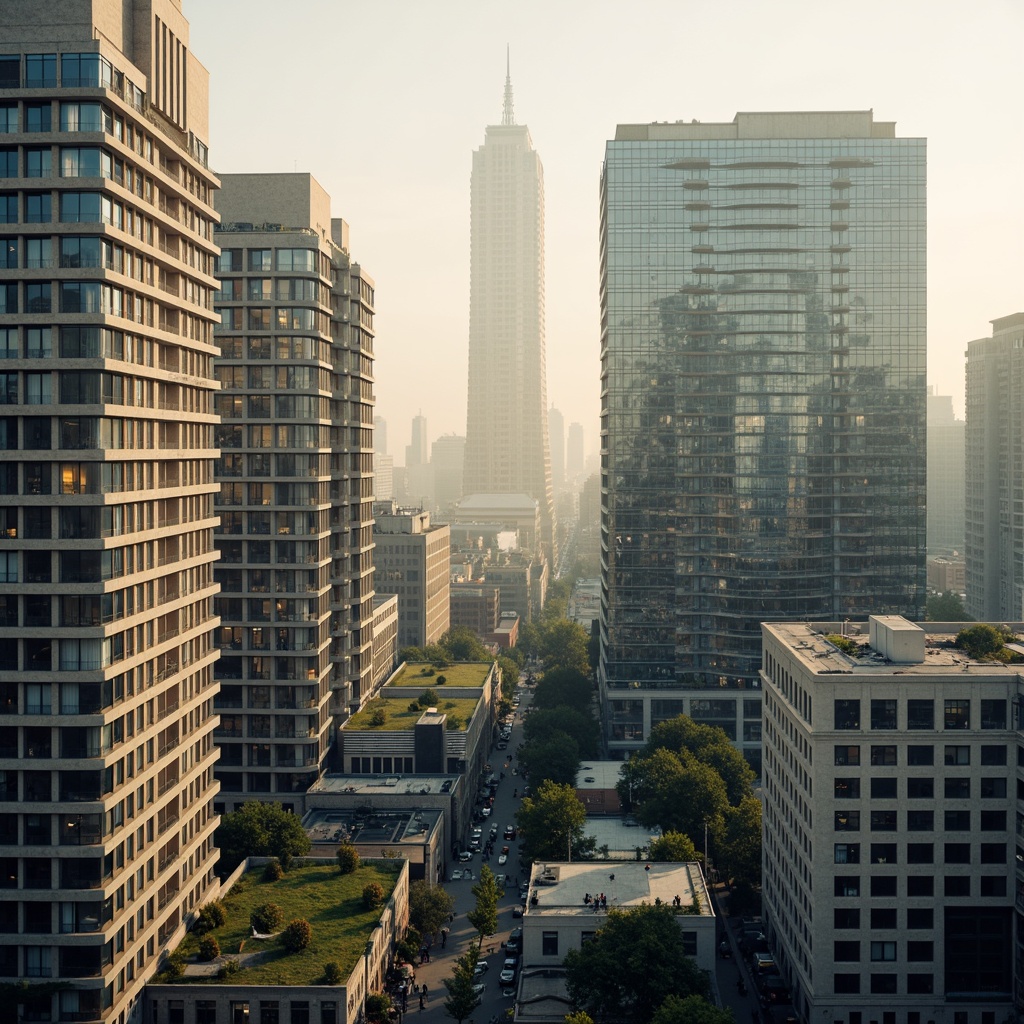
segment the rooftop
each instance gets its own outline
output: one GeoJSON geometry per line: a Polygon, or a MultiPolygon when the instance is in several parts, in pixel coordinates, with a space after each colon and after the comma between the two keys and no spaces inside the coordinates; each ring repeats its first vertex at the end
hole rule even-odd
{"type": "MultiPolygon", "coordinates": [[[[234,960],[239,971],[231,976],[231,984],[263,985],[305,985],[322,983],[325,962],[337,961],[344,977],[350,976],[381,916],[381,909],[365,910],[362,894],[364,887],[374,881],[382,885],[387,901],[393,890],[403,861],[365,863],[353,874],[342,875],[335,864],[306,864],[288,871],[278,882],[263,882],[263,867],[247,871],[221,900],[227,915],[225,924],[209,933],[218,940],[222,955],[215,966],[234,960]],[[287,953],[279,938],[253,940],[250,917],[253,910],[264,903],[275,903],[281,907],[285,924],[297,918],[307,919],[312,927],[312,944],[298,953],[287,953]]],[[[196,955],[199,939],[190,931],[175,952],[188,959],[196,955]]],[[[216,976],[187,974],[176,983],[218,983],[216,976]]]]}
{"type": "Polygon", "coordinates": [[[595,914],[594,905],[583,902],[585,895],[605,894],[608,909],[654,904],[658,902],[672,906],[677,896],[684,911],[691,906],[695,895],[699,901],[701,916],[713,916],[707,889],[698,863],[647,863],[635,861],[620,863],[589,862],[535,864],[530,878],[530,899],[526,911],[527,917],[572,913],[595,914]]]}
{"type": "Polygon", "coordinates": [[[442,693],[436,707],[436,715],[429,715],[427,711],[405,697],[388,698],[380,697],[371,700],[356,714],[345,723],[344,728],[349,731],[377,731],[382,732],[411,731],[422,719],[428,722],[436,717],[447,716],[447,728],[454,731],[464,731],[476,709],[480,698],[446,699],[446,695],[442,693]],[[383,711],[385,716],[382,724],[377,724],[377,711],[383,711]]]}
{"type": "Polygon", "coordinates": [[[441,809],[372,809],[354,808],[350,810],[318,809],[309,811],[303,819],[303,825],[312,842],[335,845],[342,842],[359,844],[420,845],[443,817],[441,809]]]}
{"type": "Polygon", "coordinates": [[[309,788],[308,793],[330,793],[353,794],[366,796],[403,794],[414,795],[445,795],[451,792],[458,783],[461,776],[404,775],[370,776],[339,774],[330,774],[322,777],[309,788]]]}
{"type": "Polygon", "coordinates": [[[493,667],[493,662],[470,662],[453,664],[443,668],[427,663],[405,663],[388,681],[386,687],[397,686],[437,690],[440,699],[443,693],[454,688],[480,688],[484,686],[493,667]]]}

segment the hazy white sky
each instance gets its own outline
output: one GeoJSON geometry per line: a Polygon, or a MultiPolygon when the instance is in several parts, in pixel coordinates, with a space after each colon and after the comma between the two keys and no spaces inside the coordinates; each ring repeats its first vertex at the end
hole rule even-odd
{"type": "Polygon", "coordinates": [[[970,4],[925,0],[724,0],[701,4],[678,0],[433,0],[295,0],[183,0],[193,51],[211,72],[211,164],[217,172],[309,171],[332,196],[333,212],[351,224],[351,252],[377,282],[376,411],[388,420],[390,450],[402,465],[413,414],[424,412],[430,438],[465,431],[468,332],[469,184],[472,151],[483,142],[485,125],[500,121],[506,45],[510,44],[516,120],[528,125],[546,171],[547,371],[549,401],[585,427],[588,452],[596,449],[599,411],[598,254],[598,182],[604,147],[618,123],[685,120],[730,121],[738,110],[874,109],[876,119],[896,121],[898,135],[928,138],[929,380],[963,409],[963,354],[967,341],[990,334],[990,319],[1024,310],[1024,204],[1020,45],[1024,35],[1024,6],[1017,0],[977,0],[970,4]]]}

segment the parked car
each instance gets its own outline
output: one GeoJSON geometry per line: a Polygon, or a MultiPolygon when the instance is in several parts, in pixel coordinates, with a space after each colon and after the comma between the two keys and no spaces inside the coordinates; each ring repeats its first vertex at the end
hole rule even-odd
{"type": "Polygon", "coordinates": [[[515,981],[517,968],[517,961],[514,957],[504,960],[504,965],[499,977],[500,982],[504,984],[510,984],[515,981]]]}
{"type": "Polygon", "coordinates": [[[486,960],[479,960],[476,965],[474,971],[474,976],[478,977],[484,974],[489,968],[489,962],[486,960]]]}
{"type": "Polygon", "coordinates": [[[518,953],[521,951],[523,930],[522,927],[515,927],[510,933],[505,945],[507,953],[518,953]]]}
{"type": "Polygon", "coordinates": [[[492,812],[491,806],[485,805],[481,810],[482,815],[486,818],[490,816],[492,812]]]}
{"type": "Polygon", "coordinates": [[[506,864],[508,859],[508,854],[504,852],[499,854],[498,861],[499,866],[506,864]]]}
{"type": "Polygon", "coordinates": [[[512,909],[512,917],[515,919],[522,918],[524,914],[524,908],[522,904],[515,904],[512,909]]]}
{"type": "Polygon", "coordinates": [[[463,877],[463,871],[460,869],[456,869],[451,872],[449,880],[453,882],[461,880],[463,877]]]}
{"type": "Polygon", "coordinates": [[[460,852],[459,857],[459,861],[463,863],[467,862],[472,860],[473,854],[472,850],[465,850],[460,852]]]}
{"type": "Polygon", "coordinates": [[[516,840],[517,831],[514,825],[506,825],[503,834],[503,838],[507,840],[516,840]]]}
{"type": "Polygon", "coordinates": [[[483,982],[474,985],[472,990],[475,996],[482,997],[483,994],[486,988],[485,984],[483,982]]]}

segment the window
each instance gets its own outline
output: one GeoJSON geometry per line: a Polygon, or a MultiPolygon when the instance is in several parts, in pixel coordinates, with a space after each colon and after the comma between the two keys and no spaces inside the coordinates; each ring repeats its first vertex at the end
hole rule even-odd
{"type": "Polygon", "coordinates": [[[1007,724],[1007,716],[1006,701],[1002,699],[983,699],[981,701],[981,726],[982,730],[993,729],[1005,729],[1007,724]]]}
{"type": "Polygon", "coordinates": [[[856,699],[835,699],[834,704],[834,729],[839,730],[855,730],[860,728],[860,701],[856,699]]]}
{"type": "Polygon", "coordinates": [[[969,864],[971,848],[969,843],[946,843],[944,847],[944,861],[948,864],[969,864]]]}
{"type": "Polygon", "coordinates": [[[870,847],[871,864],[897,863],[897,847],[895,843],[872,843],[870,847]]]}
{"type": "Polygon", "coordinates": [[[907,910],[907,928],[910,930],[931,930],[934,926],[934,912],[932,907],[926,908],[911,908],[907,910]]]}
{"type": "Polygon", "coordinates": [[[907,726],[908,730],[934,730],[934,700],[911,699],[907,701],[908,719],[907,726]]]}
{"type": "Polygon", "coordinates": [[[32,313],[47,313],[51,311],[51,282],[27,282],[25,286],[25,312],[32,313]]]}
{"type": "Polygon", "coordinates": [[[980,847],[980,860],[982,864],[1005,864],[1007,861],[1007,847],[1005,843],[982,843],[980,847]]]}
{"type": "Polygon", "coordinates": [[[859,810],[839,810],[834,813],[834,825],[835,831],[856,831],[860,829],[860,814],[859,810]]]}
{"type": "Polygon", "coordinates": [[[871,810],[871,816],[870,827],[871,831],[896,831],[897,827],[897,812],[894,810],[871,810]]]}
{"type": "Polygon", "coordinates": [[[860,859],[859,855],[860,849],[860,844],[838,843],[834,845],[834,863],[840,864],[845,863],[859,863],[860,859]]]}
{"type": "Polygon", "coordinates": [[[946,831],[969,831],[971,827],[970,822],[970,810],[946,810],[944,813],[944,827],[946,831]]]}
{"type": "Polygon", "coordinates": [[[932,799],[934,796],[934,780],[931,778],[907,778],[907,791],[908,799],[932,799]]]}
{"type": "Polygon", "coordinates": [[[12,314],[17,313],[19,308],[18,301],[18,287],[16,283],[0,283],[0,314],[12,314]]]}
{"type": "Polygon", "coordinates": [[[990,799],[1005,798],[1007,794],[1006,777],[982,777],[980,787],[980,794],[982,799],[990,799]]]}
{"type": "Polygon", "coordinates": [[[13,88],[19,88],[21,83],[20,65],[21,59],[19,55],[6,56],[0,56],[0,88],[6,89],[13,88]]]}
{"type": "Polygon", "coordinates": [[[970,778],[946,778],[944,781],[944,794],[947,799],[969,799],[970,795],[970,778]]]}
{"type": "Polygon", "coordinates": [[[934,763],[934,748],[929,745],[925,746],[919,745],[910,745],[907,749],[907,763],[911,766],[932,766],[934,763]]]}
{"type": "Polygon", "coordinates": [[[895,699],[871,699],[871,729],[895,729],[897,725],[897,703],[895,699]]]}
{"type": "Polygon", "coordinates": [[[896,746],[892,745],[871,745],[871,765],[876,766],[895,766],[897,762],[896,746]]]}
{"type": "Polygon", "coordinates": [[[834,781],[834,796],[838,799],[860,799],[860,778],[836,778],[834,781]]]}
{"type": "Polygon", "coordinates": [[[970,725],[970,701],[961,699],[945,699],[944,704],[944,729],[968,729],[970,725]]]}
{"type": "Polygon", "coordinates": [[[25,177],[52,177],[52,150],[48,148],[25,148],[25,177]]]}
{"type": "Polygon", "coordinates": [[[1007,827],[1007,817],[1005,811],[998,811],[982,810],[980,813],[980,825],[981,831],[1005,831],[1007,827]]]}
{"type": "Polygon", "coordinates": [[[894,777],[887,778],[883,777],[875,777],[871,779],[871,799],[895,799],[897,795],[897,779],[894,777]]]}
{"type": "Polygon", "coordinates": [[[0,238],[0,268],[5,269],[14,269],[19,266],[18,249],[18,239],[13,237],[0,238]]]}
{"type": "Polygon", "coordinates": [[[6,194],[0,193],[0,223],[16,223],[18,220],[18,212],[17,195],[9,193],[6,194]]]}
{"type": "Polygon", "coordinates": [[[270,271],[273,269],[272,260],[272,250],[266,249],[250,249],[249,254],[248,269],[251,271],[270,271]]]}
{"type": "Polygon", "coordinates": [[[944,895],[947,897],[970,897],[970,876],[946,876],[944,879],[944,895]]]}
{"type": "Polygon", "coordinates": [[[860,766],[860,746],[842,746],[836,745],[834,749],[835,764],[842,766],[860,766]]]}
{"type": "Polygon", "coordinates": [[[542,931],[542,956],[558,956],[558,931],[542,931]]]}
{"type": "Polygon", "coordinates": [[[934,859],[933,850],[933,844],[929,843],[908,843],[907,848],[907,864],[932,864],[934,859]]]}
{"type": "Polygon", "coordinates": [[[860,893],[860,880],[859,876],[840,876],[836,875],[834,879],[834,895],[838,897],[859,897],[860,893]]]}
{"type": "Polygon", "coordinates": [[[912,810],[907,812],[907,827],[908,831],[932,831],[934,827],[934,818],[933,811],[929,810],[912,810]]]}
{"type": "Polygon", "coordinates": [[[895,994],[897,991],[897,975],[893,974],[877,974],[873,973],[871,976],[871,990],[872,994],[895,994]]]}
{"type": "Polygon", "coordinates": [[[983,897],[1005,897],[1007,892],[1006,879],[1004,875],[990,876],[981,875],[980,878],[980,886],[979,895],[983,897]]]}
{"type": "Polygon", "coordinates": [[[895,876],[875,876],[871,877],[870,892],[871,897],[895,897],[897,893],[897,880],[895,876]]]}
{"type": "Polygon", "coordinates": [[[41,88],[53,88],[57,85],[56,68],[56,54],[28,54],[25,59],[26,67],[25,87],[30,89],[41,88]]]}
{"type": "Polygon", "coordinates": [[[859,908],[834,908],[834,928],[839,929],[855,929],[860,927],[860,912],[859,908]]]}
{"type": "Polygon", "coordinates": [[[860,973],[848,974],[835,973],[833,980],[834,994],[859,994],[860,990],[860,973]]]}
{"type": "Polygon", "coordinates": [[[872,908],[870,916],[871,926],[874,929],[895,929],[897,925],[895,908],[872,908]]]}
{"type": "Polygon", "coordinates": [[[9,178],[15,178],[19,177],[18,157],[18,152],[17,148],[12,147],[0,149],[0,177],[9,178]]]}
{"type": "Polygon", "coordinates": [[[49,101],[44,103],[29,103],[25,105],[25,132],[51,132],[51,117],[52,105],[49,101]]]}
{"type": "Polygon", "coordinates": [[[872,941],[870,945],[870,954],[872,962],[887,961],[896,961],[896,945],[895,941],[872,941]]]}
{"type": "Polygon", "coordinates": [[[853,940],[842,940],[840,941],[834,941],[834,960],[838,962],[860,962],[860,945],[859,941],[853,940]]]}
{"type": "MultiPolygon", "coordinates": [[[[0,104],[0,134],[15,133],[18,131],[18,108],[17,104],[9,103],[7,104],[0,104]]],[[[0,88],[5,87],[0,84],[0,88]]]]}
{"type": "Polygon", "coordinates": [[[48,223],[52,220],[51,205],[51,193],[25,193],[25,222],[30,223],[48,223]]]}
{"type": "Polygon", "coordinates": [[[912,973],[907,975],[907,990],[908,994],[929,994],[933,993],[933,976],[930,974],[922,974],[912,973]]]}
{"type": "Polygon", "coordinates": [[[982,745],[980,752],[980,763],[984,766],[1005,766],[1007,763],[1007,749],[1005,745],[982,745]]]}

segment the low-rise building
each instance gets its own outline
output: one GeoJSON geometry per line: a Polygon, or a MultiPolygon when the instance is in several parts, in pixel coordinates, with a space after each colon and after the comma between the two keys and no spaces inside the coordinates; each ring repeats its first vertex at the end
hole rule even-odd
{"type": "Polygon", "coordinates": [[[500,622],[500,590],[495,584],[461,582],[450,584],[450,623],[452,628],[463,626],[470,628],[479,636],[483,637],[496,631],[500,622]]]}

